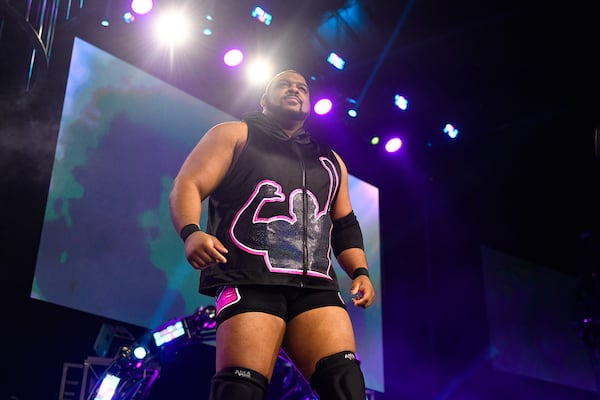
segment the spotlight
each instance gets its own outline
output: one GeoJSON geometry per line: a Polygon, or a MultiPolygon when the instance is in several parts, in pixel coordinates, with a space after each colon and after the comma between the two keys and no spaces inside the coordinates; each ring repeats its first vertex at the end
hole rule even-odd
{"type": "Polygon", "coordinates": [[[444,126],[443,132],[444,131],[450,138],[454,139],[456,138],[459,132],[457,128],[455,128],[452,124],[448,123],[444,126]]]}
{"type": "Polygon", "coordinates": [[[212,36],[213,32],[211,26],[213,19],[212,15],[211,14],[207,14],[205,17],[206,23],[207,25],[203,28],[202,32],[204,36],[212,36]]]}
{"type": "Polygon", "coordinates": [[[144,15],[148,13],[152,10],[153,6],[153,1],[151,0],[132,0],[131,4],[131,8],[136,14],[140,15],[144,15]]]}
{"type": "Polygon", "coordinates": [[[324,98],[319,100],[315,103],[315,104],[313,108],[316,114],[318,115],[322,115],[326,114],[330,112],[332,108],[332,103],[330,99],[324,98]]]}
{"type": "Polygon", "coordinates": [[[237,49],[231,49],[225,53],[224,58],[223,56],[224,63],[228,66],[232,67],[237,66],[243,61],[244,56],[241,50],[237,49]]]}
{"type": "Polygon", "coordinates": [[[380,140],[381,139],[377,136],[375,136],[371,138],[370,142],[372,145],[376,145],[379,144],[380,140]]]}
{"type": "Polygon", "coordinates": [[[180,320],[176,322],[165,327],[158,331],[153,333],[153,336],[156,346],[159,347],[172,341],[184,335],[185,331],[183,326],[183,322],[180,320]]]}
{"type": "Polygon", "coordinates": [[[272,15],[268,13],[263,9],[262,8],[257,6],[252,12],[252,17],[253,17],[265,25],[269,26],[271,23],[272,19],[272,15]]]}
{"type": "Polygon", "coordinates": [[[103,378],[101,382],[93,400],[111,400],[115,393],[121,379],[113,374],[107,373],[103,378]]]}
{"type": "Polygon", "coordinates": [[[252,84],[261,85],[265,83],[270,79],[273,74],[273,67],[268,61],[264,60],[255,60],[246,67],[246,72],[248,79],[252,84]]]}
{"type": "Polygon", "coordinates": [[[130,12],[128,11],[123,14],[123,19],[125,23],[131,23],[135,21],[135,16],[130,12]]]}
{"type": "Polygon", "coordinates": [[[158,18],[155,26],[157,35],[159,40],[166,44],[175,45],[183,43],[189,36],[190,32],[190,27],[188,19],[184,16],[182,12],[176,10],[172,10],[164,13],[158,18]]]}
{"type": "Polygon", "coordinates": [[[109,20],[107,18],[103,18],[100,22],[101,26],[106,27],[108,27],[110,24],[109,20]]]}
{"type": "Polygon", "coordinates": [[[147,348],[141,345],[137,345],[133,350],[133,356],[138,360],[143,360],[148,354],[149,353],[147,348]]]}
{"type": "Polygon", "coordinates": [[[347,112],[348,116],[349,116],[352,118],[356,118],[358,114],[357,103],[357,102],[355,99],[351,98],[347,98],[346,101],[351,105],[347,112]]]}
{"type": "Polygon", "coordinates": [[[345,60],[335,53],[336,52],[331,52],[326,60],[337,69],[339,70],[343,70],[345,65],[345,60]]]}
{"type": "Polygon", "coordinates": [[[385,145],[385,148],[387,152],[393,153],[397,151],[401,148],[402,144],[402,142],[400,138],[396,137],[389,139],[385,145]]]}
{"type": "Polygon", "coordinates": [[[396,94],[394,98],[394,104],[400,109],[404,111],[405,110],[408,108],[408,100],[403,96],[399,94],[396,94]]]}
{"type": "Polygon", "coordinates": [[[160,363],[166,351],[176,355],[178,350],[195,342],[205,342],[214,341],[216,333],[216,308],[212,305],[204,307],[199,307],[194,314],[168,321],[154,330],[146,333],[132,345],[121,347],[104,373],[93,388],[88,400],[147,399],[150,389],[160,374],[160,363]]]}

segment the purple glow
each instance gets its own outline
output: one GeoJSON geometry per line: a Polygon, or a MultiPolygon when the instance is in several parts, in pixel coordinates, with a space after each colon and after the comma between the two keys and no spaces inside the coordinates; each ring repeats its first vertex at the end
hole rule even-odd
{"type": "Polygon", "coordinates": [[[385,147],[386,151],[392,153],[398,151],[401,147],[402,146],[402,142],[400,138],[395,137],[390,139],[389,139],[385,145],[385,147]]]}
{"type": "Polygon", "coordinates": [[[227,51],[224,56],[223,58],[224,62],[227,66],[233,67],[239,65],[242,61],[244,56],[243,55],[242,51],[238,49],[232,49],[228,51],[227,51]]]}
{"type": "Polygon", "coordinates": [[[216,326],[216,321],[212,320],[211,321],[207,321],[203,323],[202,328],[205,329],[214,329],[216,326]]]}
{"type": "Polygon", "coordinates": [[[131,5],[132,11],[139,15],[142,15],[146,14],[152,10],[153,6],[153,1],[151,0],[132,0],[131,5]]]}
{"type": "Polygon", "coordinates": [[[315,103],[314,108],[315,113],[319,115],[323,115],[328,113],[332,108],[332,104],[331,100],[325,98],[320,100],[315,103]]]}

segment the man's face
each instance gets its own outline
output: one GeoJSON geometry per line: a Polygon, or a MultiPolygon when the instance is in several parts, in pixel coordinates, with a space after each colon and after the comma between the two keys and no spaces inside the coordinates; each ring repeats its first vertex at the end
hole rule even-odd
{"type": "Polygon", "coordinates": [[[308,86],[304,78],[299,74],[292,72],[288,72],[280,75],[273,79],[262,99],[262,106],[271,113],[278,116],[295,120],[305,120],[310,111],[310,99],[308,86]]]}

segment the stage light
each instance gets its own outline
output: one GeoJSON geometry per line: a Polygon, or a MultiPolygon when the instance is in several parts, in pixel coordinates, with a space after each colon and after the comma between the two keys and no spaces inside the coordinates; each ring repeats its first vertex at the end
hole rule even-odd
{"type": "Polygon", "coordinates": [[[356,118],[358,114],[357,103],[357,102],[355,99],[351,98],[346,98],[346,100],[350,105],[350,107],[347,112],[348,116],[349,116],[352,118],[356,118]]]}
{"type": "Polygon", "coordinates": [[[109,373],[107,373],[103,378],[93,400],[112,400],[121,379],[118,377],[109,373]]]}
{"type": "Polygon", "coordinates": [[[147,348],[143,346],[139,345],[133,349],[133,356],[138,360],[143,360],[148,354],[149,353],[147,348]]]}
{"type": "Polygon", "coordinates": [[[113,357],[121,347],[130,345],[135,339],[131,332],[126,328],[121,326],[117,326],[107,323],[103,323],[98,333],[93,347],[97,355],[101,357],[113,357]]]}
{"type": "Polygon", "coordinates": [[[152,10],[153,6],[153,1],[151,0],[133,0],[131,3],[131,7],[132,11],[139,15],[144,15],[148,13],[152,10]]]}
{"type": "Polygon", "coordinates": [[[231,67],[238,66],[243,60],[244,56],[241,50],[237,49],[231,49],[226,52],[223,58],[224,63],[228,66],[231,67]]]}
{"type": "Polygon", "coordinates": [[[447,136],[453,139],[455,139],[457,136],[459,132],[457,128],[455,128],[452,124],[448,123],[444,126],[443,132],[447,134],[447,136]]]}
{"type": "Polygon", "coordinates": [[[163,43],[171,45],[175,45],[183,43],[189,36],[190,30],[188,19],[182,14],[184,13],[175,10],[171,10],[160,15],[156,20],[155,31],[159,40],[163,43]]]}
{"type": "Polygon", "coordinates": [[[156,346],[159,347],[172,341],[184,335],[185,334],[185,330],[183,326],[183,322],[181,320],[167,326],[159,331],[153,333],[153,336],[156,346]]]}
{"type": "Polygon", "coordinates": [[[394,98],[394,104],[400,109],[404,111],[405,110],[408,108],[408,100],[403,96],[399,94],[396,94],[394,98]]]}
{"type": "Polygon", "coordinates": [[[131,23],[135,21],[135,16],[130,12],[128,11],[123,14],[123,19],[125,23],[131,23]]]}
{"type": "Polygon", "coordinates": [[[208,14],[205,16],[206,24],[202,30],[202,34],[205,36],[212,36],[213,32],[211,26],[213,19],[212,15],[208,14]]]}
{"type": "Polygon", "coordinates": [[[330,99],[324,98],[319,100],[315,103],[315,104],[313,108],[314,112],[318,115],[324,115],[330,112],[332,108],[333,105],[330,99]]]}
{"type": "Polygon", "coordinates": [[[327,59],[328,63],[329,63],[339,70],[343,70],[345,65],[345,60],[338,55],[334,52],[331,52],[328,57],[327,59]]]}
{"type": "Polygon", "coordinates": [[[197,310],[197,317],[200,321],[199,326],[202,331],[216,329],[216,308],[213,306],[208,306],[206,307],[202,307],[197,310]]]}
{"type": "Polygon", "coordinates": [[[108,27],[110,24],[109,20],[107,18],[103,18],[100,22],[101,26],[106,27],[108,27]]]}
{"type": "Polygon", "coordinates": [[[256,19],[265,25],[270,25],[272,20],[272,15],[268,13],[263,9],[261,7],[257,6],[253,10],[251,15],[256,19]]]}
{"type": "Polygon", "coordinates": [[[371,138],[370,142],[372,145],[376,145],[379,144],[380,140],[381,139],[377,136],[375,136],[371,138]]]}
{"type": "Polygon", "coordinates": [[[247,65],[246,70],[246,74],[247,78],[253,85],[257,85],[259,86],[265,84],[273,75],[273,69],[272,65],[268,61],[262,60],[255,60],[247,65]]]}
{"type": "Polygon", "coordinates": [[[402,142],[400,138],[396,137],[390,139],[386,142],[385,147],[386,151],[392,153],[397,151],[401,148],[402,144],[402,142]]]}

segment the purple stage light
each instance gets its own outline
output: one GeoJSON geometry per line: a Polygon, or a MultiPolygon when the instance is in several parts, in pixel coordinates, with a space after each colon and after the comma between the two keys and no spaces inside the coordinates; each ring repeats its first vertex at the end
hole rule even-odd
{"type": "Polygon", "coordinates": [[[331,111],[332,107],[332,103],[330,99],[324,98],[325,99],[321,99],[316,102],[313,108],[316,114],[321,115],[327,114],[327,113],[331,111]]]}
{"type": "Polygon", "coordinates": [[[132,0],[131,4],[131,8],[136,14],[140,15],[144,15],[148,13],[152,10],[153,6],[153,1],[151,0],[132,0]]]}
{"type": "Polygon", "coordinates": [[[385,145],[385,147],[386,151],[392,153],[398,151],[401,147],[402,146],[402,142],[400,138],[395,137],[390,139],[389,139],[385,145]]]}
{"type": "Polygon", "coordinates": [[[241,50],[237,49],[231,49],[224,54],[223,60],[226,65],[232,67],[239,65],[242,61],[244,57],[244,56],[241,50]]]}

